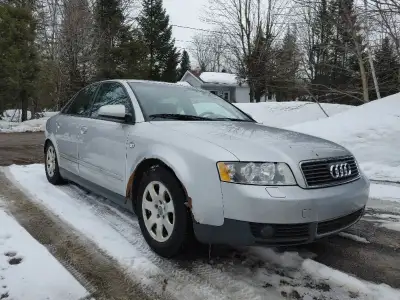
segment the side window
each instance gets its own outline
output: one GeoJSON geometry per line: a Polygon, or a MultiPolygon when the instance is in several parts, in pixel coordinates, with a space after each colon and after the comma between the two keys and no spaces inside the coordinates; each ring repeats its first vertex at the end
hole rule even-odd
{"type": "Polygon", "coordinates": [[[132,113],[132,106],[131,101],[129,96],[124,89],[119,83],[107,82],[102,84],[100,88],[96,98],[93,104],[91,112],[91,117],[98,117],[98,112],[100,108],[105,105],[117,105],[121,104],[125,106],[126,113],[132,113]]]}
{"type": "Polygon", "coordinates": [[[96,83],[82,89],[78,94],[77,94],[72,102],[68,107],[65,112],[67,114],[75,115],[80,116],[86,116],[89,114],[91,101],[99,85],[100,84],[96,83]]]}

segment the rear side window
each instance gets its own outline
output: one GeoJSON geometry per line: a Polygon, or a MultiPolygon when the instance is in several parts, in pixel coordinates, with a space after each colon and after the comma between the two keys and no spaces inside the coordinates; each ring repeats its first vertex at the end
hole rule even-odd
{"type": "Polygon", "coordinates": [[[82,89],[78,94],[77,94],[72,102],[66,110],[65,113],[67,114],[81,116],[85,116],[89,115],[91,102],[96,91],[100,83],[96,83],[82,89]]]}
{"type": "Polygon", "coordinates": [[[133,110],[131,101],[129,96],[124,89],[121,84],[113,82],[108,82],[102,84],[97,95],[92,107],[91,113],[91,117],[98,118],[98,112],[100,108],[105,105],[124,105],[126,113],[132,113],[133,110]]]}

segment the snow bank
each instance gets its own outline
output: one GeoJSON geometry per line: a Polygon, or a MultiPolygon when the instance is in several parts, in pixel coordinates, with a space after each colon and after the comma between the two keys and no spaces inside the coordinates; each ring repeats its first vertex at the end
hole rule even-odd
{"type": "Polygon", "coordinates": [[[385,185],[379,184],[371,184],[370,191],[370,197],[373,198],[389,201],[396,202],[400,203],[400,186],[385,185]]]}
{"type": "Polygon", "coordinates": [[[237,85],[238,83],[238,78],[236,74],[227,73],[213,72],[204,72],[200,74],[200,79],[205,82],[208,83],[224,84],[229,85],[237,85]]]}
{"type": "MultiPolygon", "coordinates": [[[[262,102],[260,103],[240,103],[234,104],[239,108],[253,117],[256,121],[265,125],[277,127],[283,127],[305,122],[328,118],[326,116],[317,104],[312,102],[262,102]]],[[[328,114],[330,116],[343,112],[354,107],[350,106],[337,104],[321,104],[328,114]]]]}
{"type": "MultiPolygon", "coordinates": [[[[3,121],[14,122],[21,122],[22,112],[22,110],[18,109],[8,109],[10,110],[5,110],[2,115],[1,118],[3,121]]],[[[31,119],[32,115],[30,111],[28,111],[27,114],[27,118],[28,120],[31,119]]]]}
{"type": "Polygon", "coordinates": [[[21,123],[1,122],[0,120],[0,132],[6,133],[19,132],[37,132],[44,131],[47,120],[53,115],[57,113],[56,112],[52,112],[50,113],[46,113],[47,116],[42,118],[29,120],[21,123]]]}
{"type": "Polygon", "coordinates": [[[321,137],[338,143],[346,147],[353,152],[360,163],[361,167],[370,179],[379,180],[400,181],[400,156],[399,152],[400,146],[400,93],[392,96],[357,107],[323,120],[313,121],[295,125],[287,128],[289,129],[321,137]]]}
{"type": "Polygon", "coordinates": [[[82,299],[88,295],[87,291],[76,280],[56,259],[23,228],[10,216],[0,209],[0,299],[13,299],[17,300],[30,299],[37,299],[60,300],[82,299]]]}

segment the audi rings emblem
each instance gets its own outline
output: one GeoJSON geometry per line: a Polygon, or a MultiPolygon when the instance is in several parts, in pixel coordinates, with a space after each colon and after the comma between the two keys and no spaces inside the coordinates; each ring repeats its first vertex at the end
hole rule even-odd
{"type": "Polygon", "coordinates": [[[335,179],[342,179],[350,176],[352,173],[350,165],[347,163],[344,163],[340,164],[334,164],[330,166],[330,175],[335,179]]]}

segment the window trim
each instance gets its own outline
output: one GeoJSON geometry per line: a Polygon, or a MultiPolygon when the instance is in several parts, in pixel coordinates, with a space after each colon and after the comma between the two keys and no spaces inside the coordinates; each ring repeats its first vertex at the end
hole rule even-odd
{"type": "MultiPolygon", "coordinates": [[[[94,98],[97,94],[98,90],[101,85],[101,82],[94,82],[80,89],[70,100],[63,109],[68,110],[72,104],[73,104],[77,97],[83,90],[87,89],[91,86],[97,84],[99,84],[98,85],[91,98],[89,102],[89,106],[91,111],[92,103],[92,102],[94,98]]],[[[73,114],[65,112],[63,112],[61,113],[67,116],[71,116],[84,118],[88,118],[88,114],[84,115],[73,114]]]]}
{"type": "Polygon", "coordinates": [[[96,92],[91,102],[90,107],[89,114],[86,118],[97,120],[110,121],[108,122],[120,123],[120,122],[106,118],[98,117],[93,117],[92,114],[92,109],[94,104],[98,97],[100,90],[101,87],[105,84],[116,84],[122,87],[126,95],[129,100],[130,112],[131,112],[132,120],[131,122],[127,122],[126,124],[135,124],[135,118],[136,120],[135,114],[135,110],[133,106],[132,100],[124,85],[120,82],[116,81],[102,81],[104,82],[100,82],[100,84],[96,91],[96,92]]]}

